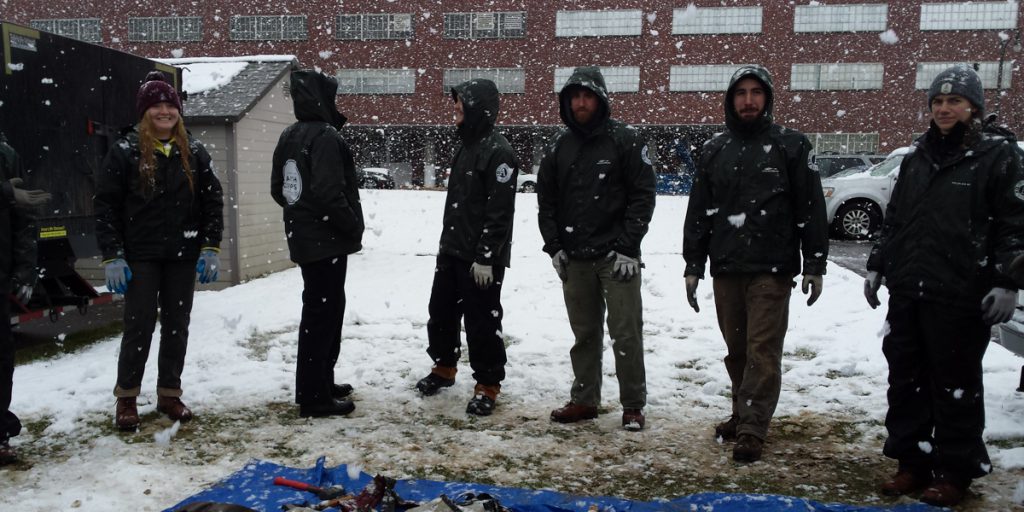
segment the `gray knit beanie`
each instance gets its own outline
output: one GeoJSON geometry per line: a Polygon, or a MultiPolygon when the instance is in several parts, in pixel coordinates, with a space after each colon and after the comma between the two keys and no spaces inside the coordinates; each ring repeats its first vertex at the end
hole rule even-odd
{"type": "Polygon", "coordinates": [[[977,109],[977,116],[983,115],[985,110],[983,87],[979,75],[969,66],[965,64],[957,64],[939,73],[932,82],[928,92],[928,105],[930,110],[933,99],[940,94],[952,94],[964,97],[977,109]]]}

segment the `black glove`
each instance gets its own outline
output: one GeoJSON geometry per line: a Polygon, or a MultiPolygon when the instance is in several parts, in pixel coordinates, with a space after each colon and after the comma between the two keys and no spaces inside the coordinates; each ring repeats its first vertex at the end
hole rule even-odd
{"type": "Polygon", "coordinates": [[[876,309],[880,304],[877,294],[881,284],[881,275],[875,271],[868,271],[864,284],[864,295],[869,305],[872,309],[876,309]]]}
{"type": "Polygon", "coordinates": [[[685,284],[687,299],[689,304],[694,310],[694,311],[699,313],[699,306],[696,297],[696,292],[700,277],[693,275],[687,275],[685,278],[685,284]]]}

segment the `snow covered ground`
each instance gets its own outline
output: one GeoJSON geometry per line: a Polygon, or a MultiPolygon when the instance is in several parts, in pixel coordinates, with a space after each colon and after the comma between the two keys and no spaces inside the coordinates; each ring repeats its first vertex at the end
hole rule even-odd
{"type": "MultiPolygon", "coordinates": [[[[824,490],[790,458],[801,442],[818,439],[812,430],[841,422],[855,429],[829,450],[853,454],[891,471],[878,454],[884,433],[886,366],[880,350],[885,308],[870,310],[863,301],[860,276],[830,264],[821,300],[810,309],[798,288],[793,296],[782,395],[764,462],[745,467],[730,463],[729,448],[711,441],[711,426],[729,414],[729,387],[709,282],[701,282],[699,315],[685,304],[680,249],[686,197],[659,197],[653,224],[644,242],[644,306],[649,400],[647,429],[639,434],[621,431],[612,357],[605,357],[604,412],[597,421],[571,426],[550,424],[549,411],[567,401],[571,375],[568,353],[572,341],[558,282],[540,243],[534,194],[518,196],[512,265],[504,284],[504,333],[508,340],[508,376],[494,417],[470,418],[463,412],[473,388],[465,362],[456,385],[435,397],[419,398],[413,383],[428,372],[425,323],[444,194],[430,191],[362,191],[367,226],[362,253],[350,257],[342,356],[336,371],[338,381],[355,385],[357,410],[350,418],[300,420],[291,404],[301,285],[297,268],[221,291],[196,294],[183,396],[198,418],[174,433],[169,422],[155,413],[155,354],[151,356],[141,398],[144,427],[138,434],[119,434],[112,426],[114,376],[119,339],[107,339],[75,354],[16,368],[13,409],[29,427],[13,441],[27,463],[0,471],[0,510],[161,510],[194,493],[255,457],[307,468],[322,454],[330,465],[346,463],[395,477],[454,478],[590,493],[623,492],[647,479],[665,482],[700,481],[695,489],[728,492],[748,489],[735,483],[762,471],[785,484],[769,488],[790,494],[872,502],[864,493],[845,492],[841,483],[824,490]],[[627,484],[609,488],[606,477],[627,484]]],[[[1016,393],[1022,360],[993,343],[985,359],[989,443],[996,471],[975,501],[979,510],[1009,507],[1024,466],[1024,395],[1016,393]]],[[[649,497],[652,491],[643,488],[632,494],[649,497]]]]}

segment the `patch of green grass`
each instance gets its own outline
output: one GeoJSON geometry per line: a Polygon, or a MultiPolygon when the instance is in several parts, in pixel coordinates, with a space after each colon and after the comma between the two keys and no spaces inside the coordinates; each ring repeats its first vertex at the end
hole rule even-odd
{"type": "Polygon", "coordinates": [[[50,343],[39,343],[21,348],[15,353],[15,364],[19,365],[52,358],[63,355],[70,354],[104,339],[116,336],[123,332],[123,322],[118,320],[98,327],[79,331],[68,335],[61,341],[50,343]]]}
{"type": "Polygon", "coordinates": [[[798,347],[791,351],[784,352],[784,357],[800,360],[810,361],[816,358],[818,354],[813,350],[809,348],[805,347],[798,347]]]}
{"type": "Polygon", "coordinates": [[[1002,449],[1010,449],[1015,448],[1024,447],[1024,438],[1008,438],[1004,439],[998,439],[988,440],[987,443],[988,445],[1002,449]]]}

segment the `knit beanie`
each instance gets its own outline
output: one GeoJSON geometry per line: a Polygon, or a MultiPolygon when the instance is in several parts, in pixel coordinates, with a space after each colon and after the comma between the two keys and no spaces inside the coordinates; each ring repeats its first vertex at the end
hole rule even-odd
{"type": "Polygon", "coordinates": [[[181,114],[182,110],[182,105],[178,94],[174,88],[167,80],[166,76],[161,71],[153,70],[147,74],[144,82],[140,87],[137,94],[136,109],[139,119],[152,105],[162,102],[166,102],[170,103],[176,107],[181,114]]]}
{"type": "Polygon", "coordinates": [[[969,66],[965,64],[958,64],[944,70],[935,77],[928,91],[928,105],[930,111],[933,99],[940,94],[951,94],[965,97],[976,109],[979,116],[984,114],[984,96],[982,83],[978,74],[969,66]]]}

